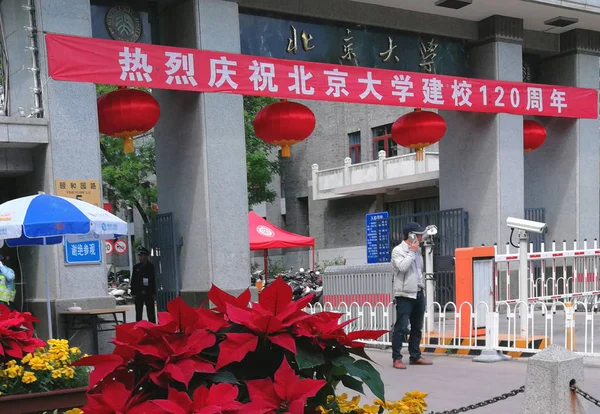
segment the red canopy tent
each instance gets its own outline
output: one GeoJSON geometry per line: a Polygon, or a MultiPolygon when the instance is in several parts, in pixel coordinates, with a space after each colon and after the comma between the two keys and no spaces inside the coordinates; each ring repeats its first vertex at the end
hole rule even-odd
{"type": "Polygon", "coordinates": [[[294,234],[283,230],[275,226],[251,211],[248,215],[250,250],[254,251],[259,250],[264,250],[265,282],[266,280],[268,271],[267,252],[270,249],[290,248],[299,247],[308,247],[312,248],[312,266],[314,271],[314,238],[294,234]]]}

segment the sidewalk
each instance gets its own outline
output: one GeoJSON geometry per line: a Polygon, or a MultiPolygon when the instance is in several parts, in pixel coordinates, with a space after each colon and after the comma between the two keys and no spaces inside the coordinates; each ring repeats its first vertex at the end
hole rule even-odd
{"type": "MultiPolygon", "coordinates": [[[[437,355],[425,354],[426,358],[434,362],[434,366],[407,366],[407,370],[394,370],[391,365],[391,351],[368,349],[367,352],[376,363],[385,386],[387,401],[401,400],[405,392],[416,390],[428,393],[427,401],[429,409],[436,412],[455,409],[501,395],[525,384],[527,365],[527,358],[489,364],[471,362],[473,358],[449,355],[437,355]]],[[[473,411],[474,414],[519,413],[523,397],[523,393],[505,400],[473,411]]],[[[600,368],[593,366],[586,361],[584,390],[600,395],[597,385],[600,381],[600,368]]],[[[371,404],[375,397],[366,389],[367,395],[361,398],[362,402],[371,404]]],[[[597,408],[588,403],[589,414],[599,412],[597,408]]],[[[355,395],[355,391],[348,391],[348,395],[355,395]]],[[[598,361],[591,361],[595,366],[598,361]]]]}

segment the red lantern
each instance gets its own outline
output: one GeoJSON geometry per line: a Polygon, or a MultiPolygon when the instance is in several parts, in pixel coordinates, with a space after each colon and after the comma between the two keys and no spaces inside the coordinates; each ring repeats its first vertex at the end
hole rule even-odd
{"type": "Polygon", "coordinates": [[[524,152],[530,152],[537,149],[542,146],[545,141],[547,134],[546,129],[539,123],[535,121],[531,120],[524,120],[523,128],[524,142],[524,152]]]}
{"type": "Polygon", "coordinates": [[[418,108],[412,112],[406,114],[398,119],[392,126],[392,138],[398,145],[417,150],[416,160],[423,161],[423,148],[431,145],[442,139],[446,132],[447,128],[445,120],[437,113],[428,111],[423,111],[418,108]]]}
{"type": "Polygon", "coordinates": [[[257,137],[270,144],[282,147],[282,157],[290,157],[290,146],[302,141],[310,136],[314,130],[316,125],[316,120],[313,112],[307,107],[298,103],[283,100],[264,107],[256,116],[254,120],[254,129],[257,137]]]}
{"type": "Polygon", "coordinates": [[[134,151],[133,137],[144,133],[152,129],[156,124],[160,116],[160,108],[158,103],[152,95],[146,92],[140,90],[121,87],[120,88],[104,95],[99,98],[97,102],[98,106],[99,128],[100,132],[106,135],[123,139],[124,143],[124,153],[130,153],[134,151]]]}

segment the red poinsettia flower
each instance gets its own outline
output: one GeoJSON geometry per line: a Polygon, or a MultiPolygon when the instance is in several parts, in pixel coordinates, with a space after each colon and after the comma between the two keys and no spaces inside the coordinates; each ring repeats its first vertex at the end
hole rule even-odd
{"type": "Polygon", "coordinates": [[[173,389],[169,389],[169,393],[168,400],[154,400],[152,403],[171,414],[232,414],[242,412],[243,405],[235,399],[238,397],[238,388],[230,384],[216,384],[208,388],[201,386],[194,392],[192,401],[187,393],[177,391],[173,389]]]}
{"type": "Polygon", "coordinates": [[[249,306],[251,299],[251,294],[249,289],[247,289],[238,297],[233,296],[225,292],[214,285],[212,285],[210,290],[208,294],[208,298],[214,305],[216,311],[225,314],[226,310],[227,304],[240,308],[246,308],[249,306]]]}
{"type": "Polygon", "coordinates": [[[103,394],[88,394],[88,403],[83,407],[82,411],[87,414],[167,414],[164,410],[148,401],[144,401],[145,396],[139,395],[131,397],[131,391],[126,388],[124,384],[116,382],[112,382],[105,387],[103,394]]]}
{"type": "Polygon", "coordinates": [[[320,312],[309,317],[298,323],[295,327],[295,333],[299,336],[310,338],[323,349],[327,346],[327,341],[333,340],[340,344],[353,348],[364,348],[365,344],[361,342],[355,342],[360,339],[367,340],[374,340],[389,332],[383,330],[375,331],[367,330],[355,331],[348,334],[344,331],[345,327],[355,321],[355,318],[342,323],[338,322],[343,314],[330,312],[320,312]]]}
{"type": "Polygon", "coordinates": [[[127,324],[117,327],[114,351],[112,355],[92,356],[78,361],[76,365],[96,367],[90,378],[90,389],[96,386],[103,387],[106,378],[110,379],[116,375],[123,375],[132,368],[140,367],[149,368],[148,377],[153,383],[166,388],[170,380],[178,381],[187,387],[195,372],[208,373],[215,373],[214,364],[198,356],[202,351],[215,345],[216,335],[206,329],[207,324],[200,320],[200,315],[179,298],[170,302],[168,306],[169,313],[161,315],[158,326],[144,321],[134,324],[127,324]]]}
{"type": "Polygon", "coordinates": [[[229,302],[225,304],[227,316],[231,322],[244,326],[260,336],[266,337],[270,341],[296,354],[296,346],[294,338],[288,333],[291,326],[309,317],[303,310],[307,303],[311,301],[312,295],[294,303],[292,289],[280,278],[279,278],[261,292],[258,303],[253,304],[251,308],[243,308],[229,302]]]}
{"type": "Polygon", "coordinates": [[[300,380],[288,363],[285,357],[274,377],[274,382],[270,378],[264,379],[247,381],[248,391],[252,402],[247,408],[257,410],[263,413],[286,412],[294,414],[303,414],[307,399],[316,395],[319,390],[327,383],[323,380],[316,380],[308,379],[300,380]]]}
{"type": "Polygon", "coordinates": [[[11,311],[4,305],[0,305],[0,360],[7,356],[18,359],[21,359],[25,353],[34,353],[36,348],[47,346],[45,342],[37,338],[33,337],[34,332],[33,323],[40,321],[28,312],[23,312],[11,311]]]}
{"type": "Polygon", "coordinates": [[[216,367],[217,370],[231,363],[242,361],[249,351],[250,352],[255,351],[258,344],[258,337],[253,334],[247,333],[228,333],[223,341],[219,345],[219,354],[216,367]]]}

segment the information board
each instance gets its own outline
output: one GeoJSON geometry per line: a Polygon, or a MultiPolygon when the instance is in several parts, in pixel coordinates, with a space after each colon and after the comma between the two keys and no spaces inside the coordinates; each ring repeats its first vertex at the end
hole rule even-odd
{"type": "Polygon", "coordinates": [[[390,262],[389,233],[388,212],[366,214],[366,234],[367,256],[367,261],[369,264],[374,263],[390,262]]]}

